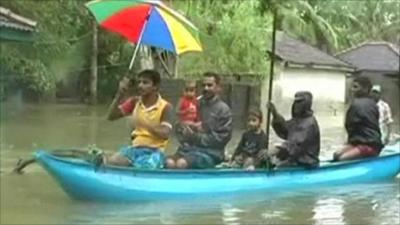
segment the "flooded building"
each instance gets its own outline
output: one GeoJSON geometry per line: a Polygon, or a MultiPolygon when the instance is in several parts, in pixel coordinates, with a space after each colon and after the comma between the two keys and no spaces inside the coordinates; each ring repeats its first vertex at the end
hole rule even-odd
{"type": "MultiPolygon", "coordinates": [[[[400,88],[400,76],[399,67],[400,55],[399,46],[388,42],[366,42],[344,51],[338,54],[338,57],[352,65],[356,68],[354,75],[348,78],[347,83],[350,84],[353,77],[362,75],[370,78],[374,85],[378,85],[381,86],[383,100],[387,102],[391,107],[394,119],[399,124],[400,108],[399,104],[400,88]]],[[[347,86],[347,96],[349,96],[350,85],[347,86]]]]}
{"type": "Polygon", "coordinates": [[[14,13],[10,10],[4,7],[0,7],[0,41],[16,41],[29,42],[33,41],[35,37],[36,29],[37,22],[22,16],[14,13]]]}
{"type": "MultiPolygon", "coordinates": [[[[335,114],[342,111],[345,101],[346,79],[354,69],[351,65],[312,46],[306,43],[296,39],[282,32],[278,32],[275,56],[276,58],[273,91],[273,99],[277,104],[278,108],[284,112],[289,113],[294,94],[298,91],[310,91],[314,97],[314,105],[313,107],[317,114],[335,114]]],[[[263,84],[264,87],[268,87],[268,79],[263,84]]],[[[266,94],[262,93],[264,99],[266,94]]],[[[263,88],[265,91],[267,88],[263,88]]]]}

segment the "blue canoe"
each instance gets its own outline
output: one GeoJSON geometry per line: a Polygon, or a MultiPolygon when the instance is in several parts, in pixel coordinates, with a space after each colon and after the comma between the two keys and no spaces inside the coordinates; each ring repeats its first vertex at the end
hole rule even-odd
{"type": "Polygon", "coordinates": [[[379,157],[346,162],[326,163],[315,169],[285,169],[268,171],[263,169],[252,171],[247,171],[236,169],[184,170],[139,170],[130,168],[114,167],[101,167],[95,172],[93,165],[81,159],[60,157],[55,156],[45,151],[35,151],[35,156],[40,165],[51,174],[67,194],[74,199],[104,201],[135,201],[168,199],[206,195],[210,196],[235,195],[258,192],[284,190],[296,188],[307,188],[331,185],[339,185],[393,179],[400,171],[400,142],[395,145],[387,147],[379,157]]]}

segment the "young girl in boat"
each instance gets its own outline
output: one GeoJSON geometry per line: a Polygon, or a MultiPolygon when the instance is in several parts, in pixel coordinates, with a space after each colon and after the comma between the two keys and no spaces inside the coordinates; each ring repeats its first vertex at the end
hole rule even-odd
{"type": "Polygon", "coordinates": [[[261,129],[262,119],[262,113],[260,109],[254,109],[249,111],[249,115],[247,121],[247,131],[243,133],[240,141],[234,153],[231,158],[232,158],[231,167],[242,167],[248,170],[253,170],[260,165],[260,161],[259,156],[261,152],[266,150],[267,146],[267,140],[265,132],[261,129]]]}

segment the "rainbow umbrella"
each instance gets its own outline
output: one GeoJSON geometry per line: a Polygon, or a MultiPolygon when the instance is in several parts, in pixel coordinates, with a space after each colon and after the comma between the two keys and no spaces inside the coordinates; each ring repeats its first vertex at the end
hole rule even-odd
{"type": "Polygon", "coordinates": [[[179,55],[180,54],[191,51],[202,51],[197,28],[190,22],[181,15],[165,5],[161,1],[157,0],[97,0],[87,3],[86,5],[94,16],[101,27],[121,35],[131,42],[136,43],[136,47],[129,67],[131,69],[138,50],[139,45],[142,44],[164,49],[179,55]]]}

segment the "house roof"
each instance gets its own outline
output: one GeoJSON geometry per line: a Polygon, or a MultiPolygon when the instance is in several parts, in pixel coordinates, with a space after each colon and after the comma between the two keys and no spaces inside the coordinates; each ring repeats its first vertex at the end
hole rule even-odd
{"type": "Polygon", "coordinates": [[[275,54],[282,59],[289,62],[298,64],[311,65],[331,66],[335,67],[339,67],[352,68],[352,66],[344,62],[339,59],[324,52],[312,46],[301,41],[291,37],[283,32],[278,32],[278,37],[276,45],[275,54]]]}
{"type": "Polygon", "coordinates": [[[37,22],[21,16],[12,12],[12,11],[3,7],[0,7],[0,27],[10,28],[13,29],[23,31],[35,31],[36,26],[37,22]]]}
{"type": "Polygon", "coordinates": [[[354,66],[360,71],[363,70],[376,71],[399,72],[399,67],[400,53],[399,48],[400,47],[388,42],[366,42],[346,50],[336,55],[338,57],[354,66]]]}

